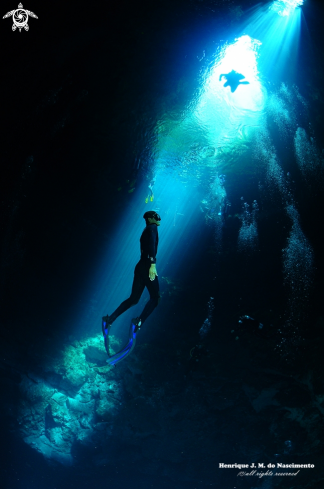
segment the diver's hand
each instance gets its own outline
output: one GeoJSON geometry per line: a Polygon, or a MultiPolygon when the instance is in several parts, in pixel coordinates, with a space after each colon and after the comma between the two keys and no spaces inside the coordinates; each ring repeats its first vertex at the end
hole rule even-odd
{"type": "Polygon", "coordinates": [[[156,266],[157,265],[153,264],[150,266],[149,273],[149,277],[152,282],[155,278],[155,276],[158,276],[156,268],[156,266]]]}

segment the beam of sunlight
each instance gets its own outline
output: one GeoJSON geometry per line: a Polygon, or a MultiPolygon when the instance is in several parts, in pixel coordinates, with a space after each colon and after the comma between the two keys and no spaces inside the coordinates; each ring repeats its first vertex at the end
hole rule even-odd
{"type": "Polygon", "coordinates": [[[289,16],[280,16],[273,10],[268,5],[258,5],[251,10],[242,26],[242,33],[248,33],[251,37],[259,39],[263,45],[260,47],[259,66],[259,70],[263,77],[267,78],[273,82],[281,80],[284,77],[296,75],[298,57],[301,25],[302,10],[300,8],[293,10],[289,16]]]}
{"type": "MultiPolygon", "coordinates": [[[[162,216],[162,224],[159,230],[160,242],[157,260],[157,266],[162,288],[164,274],[168,273],[168,264],[172,262],[173,266],[169,265],[171,275],[183,263],[186,257],[180,244],[186,241],[186,251],[188,256],[198,237],[192,233],[193,216],[205,209],[201,202],[208,208],[205,219],[221,220],[226,196],[224,171],[234,171],[233,165],[247,165],[239,171],[249,171],[252,163],[241,156],[248,151],[256,129],[261,122],[267,99],[267,91],[262,83],[263,75],[260,66],[267,67],[267,71],[279,71],[280,65],[292,60],[290,48],[299,36],[300,9],[295,10],[293,15],[286,17],[279,16],[270,9],[258,6],[251,14],[241,36],[219,49],[203,75],[199,94],[189,105],[177,121],[167,116],[157,124],[155,132],[155,147],[150,150],[155,159],[151,171],[153,175],[152,189],[138,187],[133,195],[131,214],[131,221],[126,230],[124,221],[112,234],[114,238],[102,263],[102,270],[97,276],[94,296],[99,314],[110,313],[130,294],[134,267],[139,258],[139,238],[145,225],[142,216],[149,207],[155,210],[162,216]],[[242,76],[234,83],[229,80],[231,72],[242,76]],[[147,198],[148,192],[154,192],[154,202],[147,198]]],[[[123,329],[127,328],[129,320],[135,313],[133,308],[116,321],[117,331],[119,330],[118,324],[124,324],[123,329]]],[[[136,308],[137,315],[143,307],[148,296],[144,294],[136,308]]],[[[222,225],[216,225],[219,231],[222,225]]]]}
{"type": "Polygon", "coordinates": [[[288,16],[292,14],[296,8],[301,7],[299,6],[303,5],[303,0],[276,0],[272,5],[270,8],[281,16],[288,16]]]}
{"type": "MultiPolygon", "coordinates": [[[[121,221],[111,233],[113,237],[106,255],[92,285],[93,296],[96,306],[87,317],[88,324],[93,324],[93,332],[101,315],[110,313],[130,295],[134,268],[140,256],[139,239],[145,224],[142,216],[146,210],[154,209],[162,216],[162,224],[159,229],[160,241],[157,259],[157,268],[162,289],[164,278],[169,274],[173,277],[197,244],[199,236],[193,232],[193,222],[204,222],[199,216],[213,220],[217,229],[221,232],[222,212],[226,198],[224,171],[251,171],[252,159],[243,157],[248,153],[255,131],[262,122],[267,99],[267,91],[262,83],[263,77],[260,66],[271,65],[275,69],[274,63],[286,62],[292,57],[281,47],[285,40],[288,45],[297,39],[300,14],[298,9],[291,17],[280,17],[272,11],[259,6],[252,12],[241,36],[220,48],[203,74],[199,93],[180,116],[178,121],[167,115],[158,122],[155,131],[155,145],[150,149],[154,161],[151,169],[152,181],[137,187],[127,212],[127,225],[121,221]],[[234,84],[228,79],[231,72],[242,75],[234,84]],[[181,244],[186,242],[186,253],[181,244]],[[154,201],[146,196],[154,195],[154,201]]],[[[129,320],[143,309],[148,295],[145,291],[138,305],[128,311],[116,321],[115,331],[127,331],[129,320]]]]}
{"type": "MultiPolygon", "coordinates": [[[[193,222],[204,224],[204,219],[221,220],[226,194],[223,175],[219,175],[218,158],[224,159],[224,153],[228,156],[233,147],[249,139],[251,129],[257,125],[265,104],[266,94],[258,78],[257,57],[260,42],[247,36],[243,36],[220,50],[204,75],[199,96],[189,106],[180,120],[176,121],[166,118],[158,123],[156,129],[156,147],[151,149],[156,158],[152,168],[153,180],[142,187],[138,187],[132,198],[132,208],[127,211],[129,221],[125,229],[125,222],[121,222],[119,228],[114,231],[114,238],[102,263],[102,272],[97,276],[96,283],[101,285],[101,290],[96,290],[95,298],[98,311],[110,314],[131,292],[134,268],[139,258],[139,239],[145,224],[142,217],[145,211],[152,208],[161,215],[162,221],[159,230],[160,241],[157,259],[157,267],[161,289],[165,285],[164,280],[174,279],[179,269],[193,253],[199,239],[199,233],[193,231],[193,222]],[[229,87],[224,87],[225,79],[220,79],[220,74],[226,74],[232,70],[244,75],[243,83],[238,83],[234,91],[229,87]],[[146,195],[153,196],[153,203],[146,195]],[[207,202],[207,206],[202,206],[201,202],[207,202]]],[[[145,291],[139,304],[117,319],[115,331],[125,331],[132,316],[140,314],[148,295],[145,291]]],[[[94,314],[90,322],[94,321],[94,314]]]]}

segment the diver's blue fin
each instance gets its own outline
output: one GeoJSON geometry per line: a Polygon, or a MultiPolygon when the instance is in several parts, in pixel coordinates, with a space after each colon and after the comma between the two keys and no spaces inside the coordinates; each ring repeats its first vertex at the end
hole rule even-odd
{"type": "Polygon", "coordinates": [[[106,328],[107,323],[104,317],[102,320],[102,329],[104,337],[106,351],[108,356],[109,357],[107,361],[110,365],[114,365],[128,356],[134,348],[136,343],[136,331],[137,326],[131,321],[129,332],[128,341],[126,345],[118,352],[113,355],[110,354],[109,347],[109,339],[110,327],[106,328]]]}

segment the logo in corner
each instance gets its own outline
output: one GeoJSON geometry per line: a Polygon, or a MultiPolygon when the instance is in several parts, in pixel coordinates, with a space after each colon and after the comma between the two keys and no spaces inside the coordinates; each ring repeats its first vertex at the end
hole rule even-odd
{"type": "Polygon", "coordinates": [[[32,12],[28,10],[23,9],[23,6],[20,2],[17,9],[9,12],[4,15],[3,18],[4,19],[9,17],[12,16],[13,20],[12,30],[14,31],[18,28],[20,32],[23,27],[27,32],[29,29],[28,22],[28,18],[29,16],[37,19],[39,18],[32,12]]]}

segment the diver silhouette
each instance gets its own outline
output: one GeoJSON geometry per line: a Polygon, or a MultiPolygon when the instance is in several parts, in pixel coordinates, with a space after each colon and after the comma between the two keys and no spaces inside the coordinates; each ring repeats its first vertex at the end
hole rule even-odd
{"type": "Polygon", "coordinates": [[[132,321],[135,326],[135,332],[139,329],[144,322],[157,306],[160,298],[158,276],[156,268],[156,257],[158,246],[158,231],[157,229],[160,224],[161,218],[155,211],[147,211],[143,217],[146,222],[146,226],[141,236],[140,241],[141,257],[135,268],[132,290],[130,297],[121,303],[119,307],[110,315],[103,317],[105,324],[103,331],[104,337],[107,337],[110,328],[113,322],[123,313],[138,302],[145,288],[149,290],[150,299],[146,304],[140,317],[134,318],[132,321]]]}
{"type": "Polygon", "coordinates": [[[232,71],[226,74],[221,74],[219,78],[219,81],[221,81],[222,77],[225,77],[227,81],[225,82],[224,87],[230,86],[231,87],[231,91],[233,94],[239,85],[244,84],[249,84],[249,82],[247,81],[241,81],[243,82],[239,81],[242,80],[246,77],[245,76],[239,73],[238,73],[234,70],[232,70],[232,71]]]}

